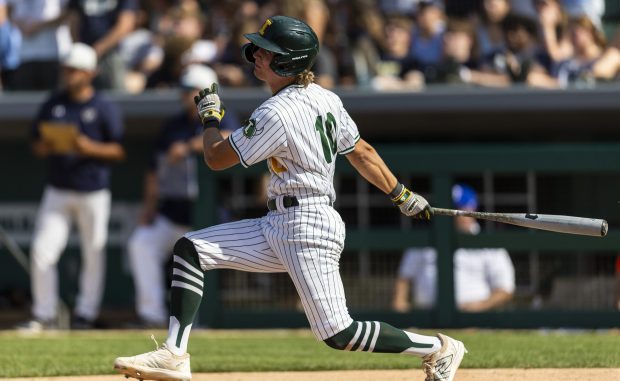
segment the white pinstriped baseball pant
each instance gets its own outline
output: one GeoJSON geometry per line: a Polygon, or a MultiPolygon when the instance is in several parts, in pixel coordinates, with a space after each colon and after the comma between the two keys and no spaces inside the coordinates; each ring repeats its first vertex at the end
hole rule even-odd
{"type": "Polygon", "coordinates": [[[251,272],[262,272],[267,273],[288,272],[301,299],[304,310],[313,332],[318,339],[323,340],[329,338],[351,325],[353,321],[348,312],[343,286],[339,271],[339,258],[344,246],[345,226],[339,215],[331,206],[322,204],[306,205],[284,209],[279,202],[278,210],[269,212],[266,216],[256,219],[248,219],[219,225],[188,233],[184,236],[192,241],[199,255],[200,263],[203,270],[220,269],[232,269],[251,272]]]}

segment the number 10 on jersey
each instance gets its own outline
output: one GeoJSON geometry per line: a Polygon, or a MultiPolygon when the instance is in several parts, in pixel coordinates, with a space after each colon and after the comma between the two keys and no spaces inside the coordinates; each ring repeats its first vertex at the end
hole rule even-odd
{"type": "Polygon", "coordinates": [[[315,123],[315,129],[319,132],[324,155],[327,163],[331,163],[334,156],[335,156],[337,149],[336,136],[337,138],[337,125],[335,117],[329,111],[323,123],[323,118],[321,115],[317,116],[315,123]]]}

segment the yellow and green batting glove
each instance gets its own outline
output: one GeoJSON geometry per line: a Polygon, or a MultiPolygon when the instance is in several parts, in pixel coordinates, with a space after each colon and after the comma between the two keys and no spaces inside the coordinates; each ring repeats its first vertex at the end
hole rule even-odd
{"type": "Polygon", "coordinates": [[[225,108],[222,101],[220,99],[218,93],[218,85],[214,82],[210,88],[206,88],[200,91],[194,98],[198,113],[204,128],[211,127],[219,127],[219,124],[225,113],[225,108]]]}
{"type": "Polygon", "coordinates": [[[394,189],[390,194],[392,202],[397,206],[404,215],[419,219],[430,220],[433,214],[432,208],[424,197],[407,189],[404,185],[398,183],[394,189]]]}

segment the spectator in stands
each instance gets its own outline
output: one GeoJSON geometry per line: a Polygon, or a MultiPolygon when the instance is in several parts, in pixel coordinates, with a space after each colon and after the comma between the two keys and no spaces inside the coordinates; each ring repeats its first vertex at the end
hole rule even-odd
{"type": "Polygon", "coordinates": [[[20,64],[14,74],[14,90],[55,90],[58,84],[58,77],[59,65],[61,57],[67,54],[71,44],[71,37],[64,10],[67,4],[67,0],[7,0],[12,9],[10,19],[20,30],[22,37],[20,52],[20,64]]]}
{"type": "Polygon", "coordinates": [[[212,64],[215,70],[221,83],[226,86],[236,87],[249,86],[261,86],[262,82],[258,81],[253,74],[253,66],[247,64],[239,53],[241,51],[241,47],[247,43],[247,39],[243,35],[248,33],[252,33],[260,28],[259,22],[255,19],[248,19],[236,21],[232,31],[232,36],[222,51],[220,57],[212,64]]]}
{"type": "Polygon", "coordinates": [[[0,88],[7,90],[11,90],[15,87],[14,84],[15,73],[20,63],[20,49],[22,36],[19,30],[9,19],[9,11],[6,0],[0,0],[0,88]]]}
{"type": "Polygon", "coordinates": [[[173,88],[177,86],[180,74],[187,65],[194,63],[205,64],[213,61],[218,53],[218,49],[213,42],[201,39],[204,33],[205,18],[203,14],[196,10],[187,9],[192,3],[188,3],[183,7],[179,5],[170,8],[164,17],[160,20],[158,33],[161,37],[163,42],[163,59],[161,65],[147,79],[147,88],[173,88]]]}
{"type": "Polygon", "coordinates": [[[69,9],[73,16],[74,27],[76,40],[92,46],[96,51],[99,62],[99,74],[95,81],[96,87],[109,89],[124,90],[125,83],[124,77],[126,68],[118,49],[121,40],[131,33],[135,27],[136,13],[138,6],[137,0],[69,0],[69,9]]]}
{"type": "Polygon", "coordinates": [[[540,48],[537,37],[537,27],[535,21],[526,17],[510,14],[503,20],[502,25],[506,40],[506,49],[485,60],[481,65],[484,72],[499,74],[503,77],[503,85],[499,79],[497,85],[509,86],[511,84],[525,84],[540,87],[555,87],[555,82],[548,75],[548,69],[551,65],[550,59],[544,50],[540,48]]]}
{"type": "Polygon", "coordinates": [[[329,7],[330,17],[324,34],[323,45],[328,47],[332,53],[335,61],[336,69],[337,82],[340,87],[352,86],[356,84],[356,74],[353,52],[354,38],[349,38],[348,33],[350,30],[349,24],[354,24],[350,19],[350,11],[354,2],[342,0],[329,1],[329,7]]]}
{"type": "MultiPolygon", "coordinates": [[[[350,42],[350,54],[354,77],[354,83],[360,86],[366,86],[371,85],[372,80],[378,73],[378,64],[380,61],[380,51],[385,48],[386,38],[386,21],[375,2],[367,0],[348,1],[339,16],[341,21],[347,23],[344,35],[350,42]]],[[[410,41],[410,35],[406,38],[410,41]]],[[[342,56],[342,52],[337,52],[342,56]]],[[[411,49],[408,45],[407,50],[411,49]]]]}
{"type": "Polygon", "coordinates": [[[540,34],[544,47],[552,62],[558,62],[566,59],[572,55],[573,51],[573,47],[570,41],[567,31],[567,17],[559,0],[533,0],[537,14],[540,30],[540,34]]]}
{"type": "Polygon", "coordinates": [[[537,15],[536,10],[533,2],[536,0],[510,0],[511,9],[511,13],[513,14],[532,19],[536,19],[537,15]]]}
{"type": "MultiPolygon", "coordinates": [[[[513,265],[508,253],[505,249],[457,249],[454,255],[454,272],[455,300],[458,308],[465,312],[478,312],[501,307],[511,300],[515,287],[515,274],[513,265]]],[[[401,262],[393,299],[393,309],[400,312],[405,312],[410,309],[412,299],[416,308],[432,308],[437,302],[437,253],[433,247],[427,248],[413,248],[406,251],[401,262]],[[414,298],[410,298],[408,293],[412,286],[414,298]]],[[[476,210],[478,205],[477,197],[473,189],[467,185],[457,184],[452,188],[452,197],[456,208],[467,210],[476,210]]],[[[467,217],[455,217],[455,227],[460,234],[478,234],[480,227],[475,219],[467,217]]]]}
{"type": "Polygon", "coordinates": [[[445,28],[445,18],[443,0],[420,0],[418,3],[416,19],[416,27],[414,28],[411,46],[411,54],[423,71],[426,65],[436,64],[442,59],[442,53],[443,35],[445,28]]]}
{"type": "Polygon", "coordinates": [[[56,265],[67,243],[73,221],[77,224],[81,242],[82,266],[72,328],[78,329],[93,328],[97,317],[104,289],[105,269],[105,254],[111,198],[109,189],[110,175],[110,162],[124,160],[125,154],[121,141],[124,129],[119,108],[105,99],[92,85],[97,66],[97,57],[94,49],[82,43],[72,44],[70,52],[62,61],[63,87],[61,92],[52,94],[39,111],[32,128],[32,147],[35,155],[48,160],[48,178],[37,217],[31,248],[31,286],[33,298],[32,320],[23,324],[18,328],[34,331],[54,328],[58,301],[58,278],[56,265]]]}
{"type": "Polygon", "coordinates": [[[314,30],[321,45],[313,70],[315,74],[315,82],[325,88],[332,88],[336,85],[338,76],[337,69],[337,65],[334,55],[329,46],[324,44],[325,35],[330,18],[330,11],[324,0],[298,0],[294,1],[286,0],[277,0],[277,9],[275,13],[282,14],[297,18],[303,20],[314,30]]]}
{"type": "MultiPolygon", "coordinates": [[[[182,111],[171,117],[163,126],[148,170],[145,177],[143,207],[138,226],[130,238],[128,244],[128,253],[136,291],[136,310],[140,319],[139,326],[146,327],[165,327],[168,323],[168,312],[165,306],[165,281],[164,268],[171,255],[174,244],[192,225],[194,205],[198,192],[197,166],[200,162],[196,155],[202,153],[202,124],[197,115],[193,97],[201,90],[218,81],[215,72],[206,66],[193,64],[187,67],[180,77],[182,111]]],[[[222,121],[223,134],[227,135],[241,125],[235,115],[227,109],[226,116],[222,121]]]]}
{"type": "Polygon", "coordinates": [[[438,63],[422,66],[424,76],[426,84],[447,83],[453,84],[460,83],[472,83],[472,71],[477,71],[477,63],[473,55],[474,44],[476,40],[473,26],[467,19],[450,19],[447,24],[443,37],[442,58],[438,63]]]}
{"type": "Polygon", "coordinates": [[[562,0],[562,6],[569,17],[576,17],[582,15],[586,15],[599,30],[603,31],[603,26],[602,19],[605,13],[605,0],[562,0]]]}
{"type": "Polygon", "coordinates": [[[143,0],[139,9],[136,14],[136,28],[126,37],[119,43],[119,51],[127,70],[125,74],[125,89],[131,93],[139,93],[143,91],[146,86],[146,81],[149,75],[159,68],[163,60],[163,49],[160,45],[157,34],[149,29],[150,21],[148,8],[145,0],[143,0]]]}
{"type": "Polygon", "coordinates": [[[421,72],[413,69],[417,69],[415,60],[409,55],[411,43],[411,36],[413,24],[410,18],[402,16],[391,16],[387,18],[385,26],[385,37],[384,41],[378,48],[376,54],[378,57],[374,63],[375,70],[376,74],[372,81],[372,88],[383,91],[398,90],[417,90],[424,87],[424,77],[421,72]]]}
{"type": "Polygon", "coordinates": [[[571,58],[559,63],[555,69],[554,72],[560,86],[565,87],[571,84],[576,85],[592,85],[597,81],[605,81],[615,79],[620,69],[620,51],[614,47],[607,47],[604,35],[586,15],[571,19],[569,23],[570,38],[575,52],[571,58]]]}
{"type": "Polygon", "coordinates": [[[509,0],[483,0],[483,11],[481,19],[477,22],[476,33],[479,57],[484,60],[485,58],[490,57],[505,50],[505,42],[504,33],[502,27],[502,22],[510,11],[510,4],[509,0]]]}

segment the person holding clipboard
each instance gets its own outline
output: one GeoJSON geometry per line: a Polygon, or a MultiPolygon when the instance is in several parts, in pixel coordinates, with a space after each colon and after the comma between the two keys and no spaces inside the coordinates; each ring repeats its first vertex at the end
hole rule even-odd
{"type": "Polygon", "coordinates": [[[98,315],[104,288],[105,270],[105,246],[107,238],[111,199],[110,187],[110,163],[125,159],[125,151],[121,144],[124,129],[120,109],[97,92],[92,83],[97,73],[97,57],[93,47],[80,43],[75,43],[61,63],[63,89],[53,93],[40,109],[31,129],[32,147],[35,155],[47,161],[47,179],[36,221],[30,256],[31,260],[31,287],[33,299],[32,319],[20,325],[19,329],[37,331],[55,328],[58,302],[58,284],[57,263],[66,246],[72,223],[77,225],[81,245],[82,263],[79,281],[79,290],[73,315],[72,328],[79,329],[92,328],[98,315]]]}

